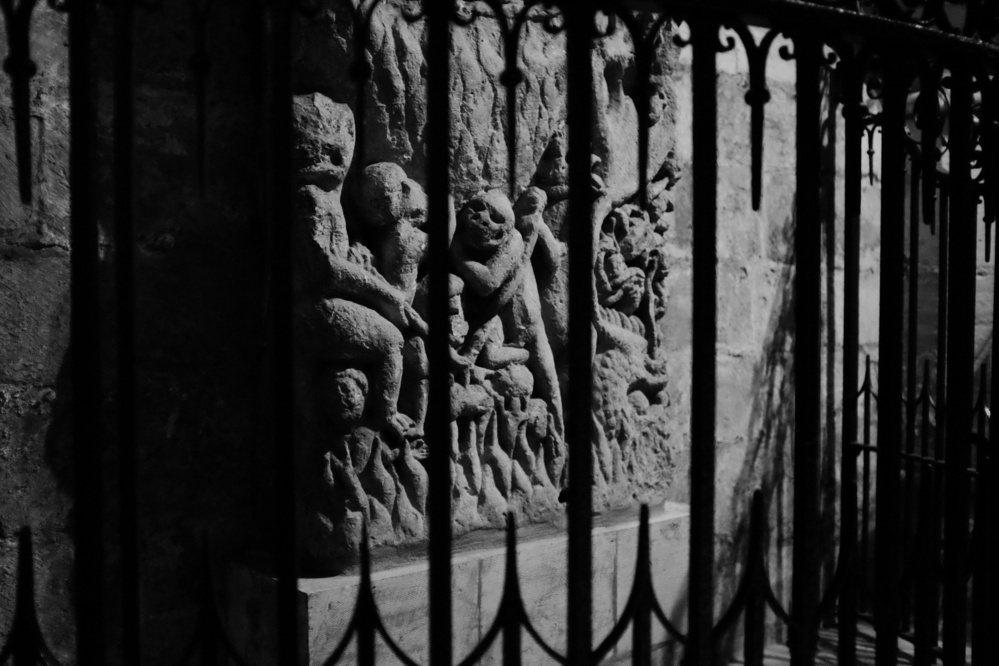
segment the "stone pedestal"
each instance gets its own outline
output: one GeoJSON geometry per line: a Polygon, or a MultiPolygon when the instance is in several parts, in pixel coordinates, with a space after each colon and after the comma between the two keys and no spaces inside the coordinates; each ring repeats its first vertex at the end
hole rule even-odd
{"type": "MultiPolygon", "coordinates": [[[[454,655],[456,663],[472,650],[493,623],[502,593],[505,563],[502,531],[481,531],[456,539],[452,578],[454,655]]],[[[564,527],[533,525],[519,529],[518,559],[521,589],[528,615],[540,635],[562,654],[566,648],[567,540],[564,527]]],[[[424,549],[408,554],[375,552],[372,579],[377,603],[386,629],[406,654],[422,665],[428,661],[428,585],[424,549]]],[[[595,645],[608,634],[628,598],[634,574],[638,533],[637,509],[595,517],[593,536],[593,621],[595,645]]],[[[299,581],[300,635],[302,664],[319,665],[329,656],[341,640],[353,612],[359,581],[357,574],[299,581]]],[[[228,622],[235,645],[254,663],[274,663],[274,647],[275,579],[250,568],[234,565],[228,578],[228,622]]],[[[685,631],[689,517],[688,506],[672,503],[652,509],[650,524],[651,556],[655,592],[664,610],[685,631]]],[[[525,631],[522,636],[525,664],[542,664],[550,661],[525,631]]],[[[654,618],[653,644],[658,652],[670,652],[670,640],[654,618]]],[[[377,664],[400,664],[383,640],[377,640],[377,664]]],[[[497,640],[481,664],[501,664],[501,640],[497,640]]],[[[616,654],[622,658],[631,651],[630,629],[619,641],[616,654]]],[[[357,658],[353,641],[340,663],[353,664],[357,658]]]]}

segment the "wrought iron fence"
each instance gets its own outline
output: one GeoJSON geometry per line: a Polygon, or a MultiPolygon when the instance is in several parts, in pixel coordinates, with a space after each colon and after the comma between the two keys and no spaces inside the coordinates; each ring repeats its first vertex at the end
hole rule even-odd
{"type": "MultiPolygon", "coordinates": [[[[591,218],[592,44],[596,12],[609,16],[608,28],[632,32],[640,93],[648,89],[655,43],[665,25],[686,25],[688,37],[676,41],[692,51],[693,147],[693,329],[688,630],[683,635],[668,621],[650,586],[648,511],[643,508],[635,580],[627,605],[610,634],[599,642],[592,636],[592,450],[575,445],[568,464],[568,653],[557,653],[535,631],[520,599],[514,522],[508,525],[506,580],[498,618],[464,663],[474,663],[502,633],[504,663],[520,663],[524,631],[558,664],[600,663],[631,624],[633,663],[650,663],[653,616],[683,645],[687,664],[717,664],[721,639],[744,616],[746,664],[763,664],[766,607],[789,627],[792,664],[814,664],[820,622],[836,608],[840,664],[855,664],[860,611],[872,611],[878,665],[897,664],[899,635],[911,630],[919,663],[963,664],[970,625],[976,666],[998,659],[999,596],[993,562],[999,561],[999,522],[988,452],[996,450],[999,429],[987,427],[987,407],[998,393],[999,359],[993,356],[992,389],[973,400],[976,203],[981,198],[988,247],[996,211],[999,15],[993,2],[748,0],[739,4],[706,0],[526,1],[509,15],[502,0],[482,0],[492,19],[470,15],[464,2],[425,1],[406,8],[406,20],[427,22],[428,215],[444,220],[449,212],[448,82],[453,24],[498,20],[505,44],[510,189],[515,190],[517,53],[521,30],[530,10],[542,6],[556,17],[546,27],[566,34],[569,143],[569,216],[591,218]],[[759,492],[752,498],[746,566],[729,610],[715,618],[715,492],[718,115],[716,54],[735,47],[735,37],[719,37],[726,26],[742,41],[750,63],[752,205],[760,207],[764,109],[769,99],[765,60],[779,33],[794,44],[779,53],[796,64],[794,531],[791,608],[782,608],[769,584],[763,542],[764,506],[759,492]],[[819,509],[821,335],[820,75],[831,67],[841,86],[846,139],[845,215],[844,400],[838,572],[828,591],[820,590],[819,509]],[[860,179],[865,135],[873,176],[875,126],[881,131],[881,296],[878,394],[869,376],[858,382],[860,179]],[[917,254],[919,218],[940,235],[940,300],[935,398],[931,398],[928,365],[917,395],[915,260],[910,256],[908,365],[903,361],[907,171],[912,255],[917,254]],[[857,386],[865,405],[862,441],[858,437],[857,386]],[[874,543],[870,543],[872,497],[876,497],[874,543]],[[877,442],[870,440],[873,409],[877,414],[877,442]],[[768,28],[758,43],[749,26],[768,28]],[[648,28],[634,12],[656,16],[648,28]],[[942,648],[937,648],[938,619],[942,618],[942,648]],[[969,576],[974,592],[969,623],[969,576]]],[[[78,663],[105,664],[101,465],[98,246],[93,177],[95,111],[92,97],[95,0],[49,1],[68,15],[70,82],[73,404],[76,477],[76,610],[78,663]]],[[[292,240],[285,221],[291,216],[291,52],[294,14],[313,15],[321,5],[315,1],[256,0],[268,26],[262,52],[267,69],[265,202],[271,224],[269,279],[273,377],[272,432],[275,446],[278,664],[297,663],[296,555],[294,466],[283,435],[292,431],[292,240]]],[[[160,3],[117,0],[109,3],[114,16],[114,168],[117,323],[117,390],[124,663],[141,663],[134,358],[134,12],[160,3]]],[[[451,525],[447,447],[431,447],[429,459],[430,664],[451,664],[452,655],[451,525]]],[[[7,30],[21,199],[32,199],[28,101],[33,73],[29,38],[34,0],[0,0],[7,30]]],[[[0,655],[0,663],[55,663],[35,620],[30,531],[21,530],[16,618],[0,655]]],[[[430,230],[429,367],[445,368],[448,357],[447,229],[441,224],[430,230]]],[[[363,542],[360,595],[346,637],[325,663],[336,663],[349,640],[356,640],[359,663],[375,663],[374,641],[379,634],[403,663],[412,664],[383,628],[371,588],[369,555],[363,542]]],[[[224,631],[209,575],[205,588],[200,629],[187,654],[207,664],[226,658],[252,665],[252,655],[239,655],[224,631]]],[[[574,233],[570,238],[570,321],[590,322],[594,244],[589,233],[574,233]]],[[[569,405],[580,414],[590,412],[591,328],[569,327],[569,405]]],[[[208,51],[204,29],[212,0],[192,0],[200,169],[203,183],[208,51]]],[[[431,371],[428,440],[447,441],[450,389],[446,373],[431,371]]],[[[351,78],[363,88],[373,76],[362,55],[377,0],[359,0],[351,5],[357,35],[351,78]]],[[[648,94],[637,94],[639,197],[647,197],[649,152],[648,94]]],[[[569,419],[567,441],[591,442],[589,418],[569,419]]],[[[357,123],[365,123],[364,95],[358,95],[357,123]]],[[[363,128],[356,151],[365,155],[363,128]]]]}

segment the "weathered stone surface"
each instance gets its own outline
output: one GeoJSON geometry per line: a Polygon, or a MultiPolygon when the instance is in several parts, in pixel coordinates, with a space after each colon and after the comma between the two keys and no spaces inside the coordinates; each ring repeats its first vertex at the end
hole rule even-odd
{"type": "Polygon", "coordinates": [[[69,335],[69,317],[68,268],[65,253],[56,249],[42,251],[28,250],[15,246],[0,246],[0,382],[53,384],[59,369],[59,354],[67,347],[69,335]]]}
{"type": "MultiPolygon", "coordinates": [[[[506,570],[506,549],[496,547],[503,541],[501,532],[492,531],[457,539],[452,559],[453,653],[457,662],[470,653],[493,625],[503,593],[506,570]]],[[[561,526],[539,526],[520,528],[517,555],[520,590],[527,616],[539,635],[558,653],[566,653],[567,536],[561,526]]],[[[406,563],[385,554],[377,559],[371,582],[380,617],[393,641],[418,664],[428,659],[428,568],[426,562],[406,563]]],[[[593,625],[594,647],[610,632],[625,606],[632,585],[636,555],[638,524],[632,510],[599,517],[593,533],[593,625]]],[[[345,635],[356,601],[360,579],[357,574],[299,580],[298,595],[302,624],[299,636],[302,664],[319,665],[336,649],[345,635]]],[[[258,655],[264,663],[275,653],[275,580],[250,567],[234,566],[227,577],[227,616],[233,641],[243,653],[258,655]]],[[[651,509],[650,530],[652,576],[655,593],[664,611],[684,630],[689,523],[687,506],[668,503],[651,509]]],[[[524,664],[548,663],[549,659],[525,629],[521,631],[522,657],[524,664]]],[[[400,663],[380,636],[376,641],[377,663],[400,663]]],[[[501,664],[502,633],[480,663],[501,664]]],[[[670,641],[655,619],[652,644],[659,648],[670,641]]],[[[630,630],[619,640],[615,653],[620,656],[630,653],[630,630]]],[[[356,641],[348,646],[342,658],[348,663],[356,659],[356,641]]]]}
{"type": "MultiPolygon", "coordinates": [[[[515,90],[516,154],[512,186],[508,172],[505,67],[498,23],[479,4],[468,4],[470,23],[454,32],[451,154],[454,220],[427,220],[422,182],[426,172],[424,22],[407,20],[404,3],[388,2],[374,10],[365,58],[374,75],[363,90],[344,96],[342,76],[323,65],[319,54],[345,57],[355,36],[341,7],[324,4],[318,24],[302,26],[303,47],[296,68],[300,88],[317,91],[295,99],[295,146],[299,209],[295,223],[298,242],[301,442],[309,461],[300,473],[316,477],[315,491],[303,502],[304,544],[309,565],[334,570],[351,562],[362,518],[372,519],[375,544],[422,539],[426,476],[418,461],[434,443],[422,439],[427,397],[425,338],[426,225],[449,224],[452,281],[453,487],[455,526],[460,530],[500,523],[508,509],[534,520],[557,517],[567,454],[563,404],[567,378],[567,243],[564,35],[544,29],[552,10],[532,9],[524,27],[518,59],[526,78],[515,90]],[[310,376],[345,366],[363,370],[363,379],[343,379],[331,390],[318,390],[310,376]],[[337,416],[345,392],[356,396],[355,416],[337,416]],[[357,152],[348,105],[353,105],[359,140],[357,152]]],[[[628,32],[603,21],[607,32],[594,51],[596,120],[593,151],[594,232],[598,239],[594,276],[596,483],[597,505],[604,508],[663,495],[675,465],[664,412],[666,377],[661,322],[667,311],[665,237],[673,218],[669,192],[679,176],[670,156],[673,116],[665,76],[671,55],[663,46],[651,88],[648,203],[643,208],[637,188],[637,113],[632,88],[634,58],[628,32]]],[[[508,3],[504,11],[519,11],[520,3],[508,3]]]]}

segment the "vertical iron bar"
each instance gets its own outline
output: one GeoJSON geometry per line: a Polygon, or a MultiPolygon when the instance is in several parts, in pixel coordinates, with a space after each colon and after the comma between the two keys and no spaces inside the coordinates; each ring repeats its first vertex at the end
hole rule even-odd
{"type": "Polygon", "coordinates": [[[204,579],[200,596],[200,608],[197,640],[200,644],[198,666],[217,666],[219,662],[219,633],[221,629],[215,610],[215,600],[213,568],[208,536],[206,535],[204,540],[202,558],[202,564],[204,579]]]}
{"type": "MultiPolygon", "coordinates": [[[[991,357],[992,365],[992,384],[990,397],[992,420],[989,426],[989,444],[986,458],[987,482],[982,484],[987,494],[987,508],[985,548],[981,557],[993,565],[986,567],[986,579],[984,583],[986,602],[984,627],[999,627],[999,576],[995,569],[995,562],[999,561],[999,467],[996,462],[999,458],[999,425],[993,420],[999,418],[999,328],[995,324],[999,309],[999,271],[994,271],[993,324],[991,357]]],[[[990,631],[985,646],[987,653],[987,662],[999,662],[999,631],[990,631]]],[[[994,254],[999,264],[999,234],[996,233],[994,254]]],[[[997,183],[987,181],[987,186],[996,187],[997,183]]],[[[991,109],[993,115],[996,111],[994,105],[991,109]]]]}
{"type": "Polygon", "coordinates": [[[31,100],[30,80],[37,73],[37,66],[30,56],[32,14],[37,0],[22,0],[15,5],[10,0],[0,3],[0,13],[6,24],[6,35],[8,43],[8,56],[3,61],[3,70],[10,75],[11,103],[13,114],[15,154],[19,191],[21,203],[29,205],[32,201],[32,163],[30,118],[31,100]]]}
{"type": "MultiPolygon", "coordinates": [[[[918,365],[917,359],[919,248],[920,210],[919,212],[921,174],[916,160],[913,156],[910,161],[909,219],[908,314],[907,320],[906,369],[905,450],[907,456],[905,463],[905,476],[904,499],[902,507],[903,517],[903,543],[905,547],[901,553],[902,559],[899,563],[899,570],[906,574],[911,573],[914,560],[915,549],[910,547],[913,537],[915,505],[914,494],[914,476],[916,468],[912,458],[916,450],[917,388],[918,365]]],[[[910,576],[904,582],[901,599],[901,622],[903,627],[909,628],[914,579],[910,576]]]]}
{"type": "Polygon", "coordinates": [[[451,134],[450,54],[451,48],[450,3],[427,2],[428,39],[427,60],[428,139],[427,149],[430,168],[427,175],[428,217],[441,223],[429,226],[429,258],[431,267],[428,300],[429,331],[427,348],[430,371],[429,384],[430,397],[426,422],[428,440],[438,444],[430,447],[427,510],[429,525],[429,630],[431,666],[451,666],[452,660],[451,526],[450,417],[449,353],[448,260],[448,218],[450,186],[450,161],[449,138],[451,134]]]}
{"type": "Polygon", "coordinates": [[[698,16],[690,25],[693,52],[692,71],[693,129],[693,326],[691,392],[691,492],[689,590],[689,631],[686,659],[691,666],[709,666],[715,660],[711,638],[713,623],[714,579],[715,438],[717,309],[716,248],[717,128],[716,49],[718,24],[707,16],[698,16]]]}
{"type": "Polygon", "coordinates": [[[517,566],[517,548],[516,525],[514,514],[510,512],[507,517],[506,567],[504,585],[504,592],[500,612],[504,616],[503,637],[503,666],[520,666],[522,654],[520,629],[522,618],[523,608],[519,590],[519,576],[517,566]]]}
{"type": "Polygon", "coordinates": [[[363,526],[360,559],[359,602],[356,616],[357,642],[357,665],[362,666],[375,666],[375,643],[377,619],[376,606],[373,594],[371,575],[369,541],[367,521],[363,526]]]}
{"type": "MultiPolygon", "coordinates": [[[[822,529],[820,552],[824,554],[822,565],[822,580],[827,581],[835,597],[841,593],[841,583],[846,565],[842,550],[837,554],[835,529],[836,525],[837,496],[826,490],[836,486],[837,479],[836,460],[837,425],[835,416],[836,410],[837,300],[837,273],[836,268],[837,242],[836,186],[838,135],[837,107],[842,103],[841,77],[824,65],[822,71],[822,85],[828,91],[826,97],[828,107],[821,122],[822,141],[821,156],[821,220],[825,268],[824,287],[823,339],[825,360],[823,375],[824,387],[825,418],[823,424],[824,442],[820,444],[821,460],[820,500],[821,505],[822,529]]],[[[817,621],[821,622],[826,618],[820,617],[817,621]]]]}
{"type": "Polygon", "coordinates": [[[135,376],[135,309],[133,231],[134,203],[133,189],[134,155],[134,23],[133,0],[117,0],[114,11],[114,166],[115,263],[117,319],[117,380],[120,538],[122,591],[122,646],[124,663],[141,663],[141,643],[137,476],[135,376]]]}
{"type": "Polygon", "coordinates": [[[635,596],[632,637],[632,666],[651,666],[651,606],[652,584],[650,560],[649,515],[648,504],[642,504],[640,512],[640,521],[637,548],[636,576],[633,588],[635,596]]]}
{"type": "Polygon", "coordinates": [[[840,634],[838,656],[841,666],[853,666],[856,658],[856,644],[858,576],[864,572],[857,566],[857,456],[853,446],[857,436],[857,400],[859,349],[859,237],[861,202],[861,171],[863,126],[861,114],[865,107],[861,104],[862,83],[857,58],[852,58],[844,63],[843,91],[844,139],[844,262],[843,363],[840,540],[843,563],[847,566],[839,602],[838,615],[840,634]]]}
{"type": "Polygon", "coordinates": [[[568,541],[568,622],[567,631],[568,663],[587,664],[592,646],[591,532],[592,524],[592,450],[591,441],[592,359],[591,355],[593,299],[592,273],[594,260],[592,211],[591,170],[592,84],[591,37],[595,15],[593,0],[578,0],[563,7],[567,22],[568,114],[569,139],[568,146],[570,195],[569,218],[576,227],[569,240],[569,336],[568,340],[569,368],[567,443],[569,450],[568,541]]]}
{"type": "Polygon", "coordinates": [[[638,165],[639,205],[645,208],[648,204],[648,174],[650,122],[649,115],[650,111],[651,77],[651,62],[655,55],[655,34],[651,33],[642,40],[638,35],[634,36],[636,68],[637,90],[635,101],[635,106],[638,119],[638,165]]]}
{"type": "Polygon", "coordinates": [[[893,666],[897,661],[899,578],[897,567],[899,555],[899,520],[900,462],[902,431],[902,344],[904,272],[905,145],[906,99],[908,89],[906,69],[899,56],[885,58],[885,85],[882,133],[882,191],[879,344],[878,435],[877,442],[874,623],[876,634],[876,662],[878,666],[893,666]]]}
{"type": "MultiPolygon", "coordinates": [[[[985,524],[987,517],[986,493],[988,488],[989,478],[986,457],[987,452],[983,444],[984,439],[976,439],[975,444],[975,469],[977,473],[974,479],[974,525],[970,548],[971,572],[971,628],[972,666],[985,666],[990,663],[987,659],[987,645],[988,635],[997,628],[988,626],[984,623],[987,601],[985,581],[988,571],[994,564],[986,561],[984,539],[986,535],[985,524]]],[[[982,438],[986,437],[987,415],[987,374],[986,363],[980,365],[980,383],[977,401],[980,406],[977,416],[977,432],[982,438]]]]}
{"type": "Polygon", "coordinates": [[[93,139],[95,132],[91,54],[94,0],[75,0],[69,19],[70,169],[71,265],[71,325],[75,486],[75,605],[77,625],[77,661],[83,666],[103,666],[106,660],[104,627],[103,524],[102,508],[103,474],[100,416],[101,411],[100,324],[98,296],[98,230],[93,201],[93,139]]]}
{"type": "Polygon", "coordinates": [[[861,517],[861,565],[860,576],[862,596],[862,606],[866,611],[870,610],[871,557],[870,552],[870,456],[871,436],[871,403],[872,393],[870,356],[866,355],[865,362],[866,368],[863,395],[864,400],[863,451],[862,471],[863,479],[861,517]]]}
{"type": "Polygon", "coordinates": [[[937,401],[935,410],[936,422],[934,444],[934,460],[939,464],[934,467],[932,492],[935,499],[931,508],[931,528],[927,546],[932,574],[926,585],[931,588],[928,593],[931,599],[930,614],[927,624],[929,631],[926,640],[934,649],[938,645],[940,620],[940,601],[942,581],[941,558],[940,552],[942,535],[944,492],[945,487],[946,433],[948,419],[947,404],[947,383],[949,296],[950,199],[948,187],[944,181],[939,189],[938,231],[939,235],[938,258],[938,302],[936,388],[937,401]]]}
{"type": "MultiPolygon", "coordinates": [[[[517,195],[517,154],[518,150],[517,125],[517,86],[523,81],[523,73],[517,65],[517,58],[519,51],[519,28],[511,32],[504,31],[504,51],[506,60],[505,71],[500,74],[500,81],[506,88],[506,109],[507,131],[506,139],[507,159],[508,195],[511,201],[516,201],[517,195]]],[[[496,15],[497,21],[503,23],[503,16],[496,15]]]]}
{"type": "Polygon", "coordinates": [[[972,156],[972,87],[969,73],[956,68],[951,71],[952,93],[949,143],[950,157],[950,213],[952,224],[949,263],[954,270],[951,276],[947,382],[946,479],[944,539],[943,649],[945,666],[964,666],[967,605],[966,555],[968,542],[969,493],[966,470],[969,462],[970,408],[972,401],[974,362],[974,314],[976,259],[976,230],[970,168],[972,156]]]}
{"type": "Polygon", "coordinates": [[[270,143],[268,173],[269,178],[271,263],[270,288],[271,300],[273,404],[273,443],[275,482],[275,552],[278,583],[277,612],[277,653],[281,664],[298,664],[297,569],[295,510],[293,387],[292,227],[287,222],[292,216],[292,169],[290,156],[292,141],[291,44],[291,0],[278,0],[270,4],[270,48],[268,52],[270,77],[269,122],[270,143]]]}
{"type": "Polygon", "coordinates": [[[791,637],[792,663],[796,666],[809,666],[814,663],[818,627],[817,608],[819,597],[819,477],[821,426],[821,252],[822,248],[820,199],[821,101],[820,76],[821,43],[811,34],[795,35],[796,83],[796,200],[794,245],[795,255],[794,299],[795,305],[794,384],[795,393],[794,480],[794,526],[792,598],[792,612],[796,624],[791,637]]]}
{"type": "Polygon", "coordinates": [[[766,517],[762,492],[758,488],[753,495],[751,507],[749,546],[746,571],[744,575],[749,576],[749,586],[745,614],[744,659],[746,666],[763,666],[766,631],[765,617],[766,609],[764,590],[766,572],[763,557],[763,533],[766,517]]]}
{"type": "Polygon", "coordinates": [[[935,632],[930,625],[934,614],[932,608],[936,604],[937,599],[932,581],[935,576],[931,533],[933,529],[932,511],[933,497],[933,479],[937,473],[934,465],[928,463],[929,451],[930,405],[929,393],[930,363],[926,358],[923,371],[921,430],[921,456],[919,486],[919,524],[916,542],[916,554],[917,561],[915,575],[917,582],[915,587],[914,656],[914,666],[930,666],[933,659],[932,651],[935,644],[935,632]]]}
{"type": "Polygon", "coordinates": [[[938,88],[940,76],[940,71],[935,66],[928,66],[921,77],[921,93],[918,99],[919,108],[917,112],[920,120],[923,191],[923,220],[930,228],[932,232],[935,228],[936,218],[937,144],[940,132],[938,88]]]}

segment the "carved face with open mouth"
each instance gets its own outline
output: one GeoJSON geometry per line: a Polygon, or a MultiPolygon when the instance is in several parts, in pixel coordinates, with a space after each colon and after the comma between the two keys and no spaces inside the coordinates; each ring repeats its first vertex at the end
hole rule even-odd
{"type": "Polygon", "coordinates": [[[501,246],[514,228],[515,219],[513,209],[507,197],[500,190],[490,190],[475,196],[465,204],[461,211],[458,221],[465,239],[471,247],[482,250],[495,249],[501,246]]]}

